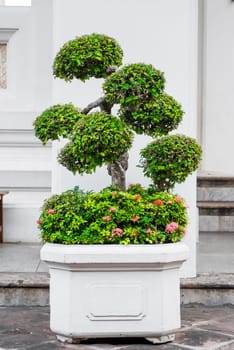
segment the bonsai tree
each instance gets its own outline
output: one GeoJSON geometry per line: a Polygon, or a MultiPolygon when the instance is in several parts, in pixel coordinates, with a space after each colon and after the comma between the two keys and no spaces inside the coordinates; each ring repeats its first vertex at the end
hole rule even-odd
{"type": "Polygon", "coordinates": [[[132,145],[134,133],[149,135],[154,139],[146,148],[141,151],[141,158],[139,166],[143,168],[144,174],[152,179],[153,185],[157,191],[168,190],[172,189],[176,183],[184,181],[188,175],[197,169],[201,158],[201,148],[194,139],[183,135],[171,135],[170,132],[177,128],[183,117],[183,111],[180,104],[171,96],[164,92],[165,82],[164,74],[149,64],[137,63],[122,66],[123,51],[115,39],[105,35],[93,33],[94,34],[80,36],[64,44],[55,57],[53,68],[54,76],[69,82],[76,78],[84,82],[91,78],[104,78],[102,96],[83,109],[77,108],[70,103],[63,105],[54,105],[43,112],[34,122],[35,134],[45,145],[48,140],[54,140],[64,137],[69,140],[58,156],[58,161],[70,171],[81,174],[94,172],[98,166],[107,165],[108,172],[112,179],[112,184],[122,190],[126,189],[125,173],[128,167],[128,152],[132,145]],[[115,104],[119,107],[117,115],[112,115],[112,108],[115,104]]]}
{"type": "Polygon", "coordinates": [[[177,128],[183,117],[182,107],[174,98],[165,92],[165,75],[150,64],[138,63],[122,65],[123,52],[116,40],[105,35],[95,33],[76,38],[64,44],[55,57],[53,68],[54,76],[69,82],[76,78],[84,82],[91,78],[100,78],[104,79],[102,96],[82,109],[69,104],[51,106],[34,120],[35,135],[45,144],[50,140],[56,140],[63,136],[68,141],[58,154],[58,161],[70,171],[81,174],[94,172],[98,166],[106,165],[112,180],[110,188],[104,189],[98,193],[87,193],[76,188],[51,197],[44,203],[38,224],[44,241],[68,244],[101,244],[105,243],[140,244],[166,243],[180,241],[185,232],[187,223],[186,203],[181,197],[170,192],[176,183],[183,182],[187,176],[197,169],[201,158],[201,149],[196,140],[185,135],[169,133],[177,128]],[[125,174],[128,167],[128,153],[132,145],[134,133],[152,136],[152,142],[142,149],[139,167],[143,169],[144,174],[152,180],[151,186],[144,190],[139,184],[126,188],[125,174]],[[112,113],[113,106],[118,107],[116,115],[112,113]]]}

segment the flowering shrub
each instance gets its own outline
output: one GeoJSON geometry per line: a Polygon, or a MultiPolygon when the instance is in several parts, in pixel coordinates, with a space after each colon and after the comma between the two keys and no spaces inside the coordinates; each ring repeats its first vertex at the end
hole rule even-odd
{"type": "Polygon", "coordinates": [[[187,221],[186,204],[180,196],[164,192],[173,189],[176,183],[181,183],[194,171],[198,168],[202,153],[201,148],[194,139],[185,135],[168,134],[177,128],[182,120],[183,114],[182,106],[171,96],[166,93],[164,73],[154,68],[151,64],[135,63],[122,66],[123,51],[115,39],[102,34],[94,34],[80,36],[64,44],[56,55],[53,65],[53,73],[55,77],[70,81],[78,79],[84,82],[91,78],[104,78],[102,96],[82,109],[69,104],[51,106],[35,119],[34,126],[36,136],[45,144],[50,140],[56,140],[65,137],[67,142],[58,154],[58,161],[72,173],[89,174],[95,171],[98,166],[107,165],[108,173],[111,177],[111,183],[117,187],[107,188],[98,193],[81,191],[74,189],[52,197],[45,201],[38,223],[43,241],[68,244],[147,244],[175,242],[180,241],[186,230],[187,221]],[[135,185],[126,190],[126,172],[128,168],[129,151],[134,140],[134,133],[144,134],[155,138],[140,153],[141,157],[139,166],[146,177],[150,178],[152,182],[150,189],[144,189],[139,185],[135,185]]]}
{"type": "Polygon", "coordinates": [[[177,195],[170,193],[154,193],[149,190],[143,189],[140,185],[131,186],[126,192],[111,188],[107,188],[98,193],[91,192],[85,193],[76,189],[65,192],[59,195],[55,195],[45,201],[42,210],[38,223],[43,241],[66,244],[144,244],[167,243],[180,241],[185,233],[187,222],[187,214],[185,201],[177,195]]]}

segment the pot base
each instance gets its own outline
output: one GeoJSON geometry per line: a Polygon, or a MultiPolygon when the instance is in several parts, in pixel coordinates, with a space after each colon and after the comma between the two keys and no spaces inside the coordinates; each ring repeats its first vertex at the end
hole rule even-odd
{"type": "MultiPolygon", "coordinates": [[[[144,338],[148,341],[154,344],[162,344],[170,342],[173,342],[175,338],[175,334],[168,334],[170,335],[165,335],[157,337],[151,338],[144,338]]],[[[59,341],[63,343],[74,344],[78,344],[82,341],[87,340],[87,338],[77,338],[67,337],[59,335],[56,335],[56,337],[59,341]]]]}
{"type": "Polygon", "coordinates": [[[158,337],[150,338],[144,338],[154,344],[161,344],[165,343],[172,342],[175,340],[175,334],[171,334],[167,335],[163,335],[158,337]]]}

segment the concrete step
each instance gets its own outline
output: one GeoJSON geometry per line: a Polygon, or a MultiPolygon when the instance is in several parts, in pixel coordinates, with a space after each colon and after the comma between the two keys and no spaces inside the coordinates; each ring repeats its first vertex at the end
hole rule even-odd
{"type": "MultiPolygon", "coordinates": [[[[45,306],[49,305],[49,273],[31,273],[26,272],[22,273],[13,273],[2,272],[0,275],[0,306],[45,306]]],[[[234,274],[202,274],[197,277],[185,279],[181,279],[181,304],[187,304],[196,303],[208,306],[217,306],[229,304],[234,305],[234,274]]]]}
{"type": "Polygon", "coordinates": [[[204,176],[198,176],[197,181],[197,206],[199,210],[199,230],[209,232],[226,232],[233,231],[234,225],[234,177],[232,176],[202,175],[204,176]]]}
{"type": "Polygon", "coordinates": [[[228,305],[234,305],[234,274],[213,274],[205,273],[193,278],[181,279],[181,302],[184,304],[196,303],[208,306],[228,305]]]}
{"type": "Polygon", "coordinates": [[[198,202],[204,201],[208,202],[210,201],[214,201],[218,202],[225,201],[227,202],[232,201],[234,202],[234,176],[228,176],[206,175],[202,175],[204,176],[199,175],[197,178],[197,198],[198,202]]]}
{"type": "Polygon", "coordinates": [[[234,216],[234,201],[199,201],[197,202],[197,206],[199,209],[199,215],[204,216],[204,215],[209,216],[234,216]]]}
{"type": "Polygon", "coordinates": [[[197,201],[197,205],[199,212],[199,232],[232,232],[234,229],[234,201],[197,201]]]}
{"type": "Polygon", "coordinates": [[[232,232],[234,228],[234,216],[232,215],[210,215],[210,212],[209,215],[200,215],[199,213],[199,231],[202,232],[232,232]]]}
{"type": "Polygon", "coordinates": [[[12,273],[6,272],[0,272],[0,306],[45,306],[49,304],[49,274],[45,273],[35,272],[37,273],[29,272],[19,272],[21,273],[13,272],[12,273]]]}

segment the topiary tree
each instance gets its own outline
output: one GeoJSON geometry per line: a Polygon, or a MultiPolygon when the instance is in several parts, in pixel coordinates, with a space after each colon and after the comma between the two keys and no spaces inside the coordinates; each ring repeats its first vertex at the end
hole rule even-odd
{"type": "Polygon", "coordinates": [[[173,188],[175,183],[184,181],[189,174],[196,170],[201,159],[201,149],[195,140],[184,135],[169,135],[170,132],[177,128],[183,117],[183,112],[180,104],[172,97],[165,93],[165,81],[164,74],[149,64],[137,63],[122,66],[123,52],[116,40],[105,35],[93,33],[94,34],[80,36],[64,44],[56,56],[53,65],[53,73],[55,77],[70,81],[75,78],[84,82],[91,78],[103,78],[103,96],[91,103],[82,110],[70,104],[52,106],[37,117],[34,123],[35,134],[44,144],[49,140],[55,140],[61,137],[67,138],[68,142],[61,151],[58,157],[58,161],[73,173],[91,173],[95,171],[97,166],[107,165],[109,175],[112,177],[112,184],[124,191],[126,186],[125,174],[128,167],[128,152],[132,145],[134,133],[149,135],[155,139],[141,151],[141,158],[139,166],[143,168],[144,174],[152,179],[153,185],[157,191],[167,191],[173,188]],[[114,105],[120,106],[117,115],[112,115],[112,109],[114,105]],[[100,111],[93,112],[97,107],[100,111]]]}

